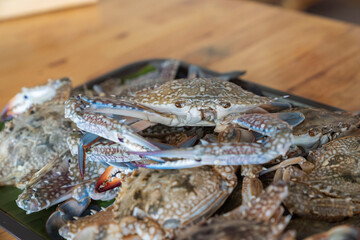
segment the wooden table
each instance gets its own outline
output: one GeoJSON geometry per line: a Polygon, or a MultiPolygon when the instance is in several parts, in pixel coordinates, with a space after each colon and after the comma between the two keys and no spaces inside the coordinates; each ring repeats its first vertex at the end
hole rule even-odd
{"type": "MultiPolygon", "coordinates": [[[[194,1],[190,0],[172,0],[164,1],[148,0],[133,1],[119,0],[102,0],[98,5],[47,14],[0,23],[0,79],[2,86],[0,90],[0,107],[24,86],[30,86],[46,82],[47,78],[57,78],[69,75],[77,85],[125,64],[143,59],[154,58],[177,58],[218,71],[247,70],[246,79],[270,87],[295,94],[344,109],[353,111],[360,110],[360,27],[350,24],[250,2],[223,0],[194,1]]],[[[1,239],[5,239],[4,230],[0,235],[1,239]]]]}

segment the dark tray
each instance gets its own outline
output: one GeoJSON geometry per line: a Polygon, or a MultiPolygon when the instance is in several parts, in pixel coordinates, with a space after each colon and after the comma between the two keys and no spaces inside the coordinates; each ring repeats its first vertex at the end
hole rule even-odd
{"type": "MultiPolygon", "coordinates": [[[[57,207],[52,207],[46,210],[28,215],[21,209],[16,207],[15,200],[22,191],[13,187],[0,187],[0,225],[16,237],[20,239],[51,239],[46,235],[45,228],[45,223],[48,217],[57,207]]],[[[247,90],[259,95],[274,97],[280,97],[287,96],[286,101],[298,106],[302,106],[322,108],[332,111],[342,111],[340,109],[297,96],[280,91],[247,81],[243,79],[234,78],[230,80],[247,90]]],[[[90,88],[94,85],[105,81],[109,79],[118,78],[127,78],[135,74],[148,65],[159,66],[160,64],[169,59],[151,59],[137,62],[126,65],[99,77],[90,81],[83,85],[76,88],[75,91],[83,89],[85,87],[90,88]]],[[[186,77],[190,64],[182,61],[176,78],[186,77]]],[[[216,77],[221,74],[208,69],[200,67],[201,70],[207,75],[216,77]]],[[[243,72],[234,72],[234,74],[241,75],[245,74],[244,70],[243,72]]]]}

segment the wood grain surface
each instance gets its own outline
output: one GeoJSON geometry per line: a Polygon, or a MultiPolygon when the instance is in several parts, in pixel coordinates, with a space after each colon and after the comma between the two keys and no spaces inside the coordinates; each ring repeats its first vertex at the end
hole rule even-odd
{"type": "Polygon", "coordinates": [[[151,58],[176,58],[218,71],[247,70],[246,79],[257,83],[351,111],[360,110],[360,30],[358,26],[252,2],[228,0],[170,0],[166,1],[146,0],[133,1],[119,0],[103,0],[97,5],[3,22],[0,23],[0,106],[2,106],[24,86],[31,86],[46,82],[48,78],[72,77],[75,86],[130,62],[151,58]]]}

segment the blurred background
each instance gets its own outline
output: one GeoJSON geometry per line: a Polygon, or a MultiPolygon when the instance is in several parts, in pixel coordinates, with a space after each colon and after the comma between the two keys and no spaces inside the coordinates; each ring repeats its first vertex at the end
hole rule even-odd
{"type": "Polygon", "coordinates": [[[323,16],[353,23],[360,24],[360,0],[255,0],[255,1],[274,5],[279,6],[290,9],[302,11],[323,16]]]}
{"type": "MultiPolygon", "coordinates": [[[[237,0],[240,1],[254,1],[285,8],[314,14],[335,19],[349,22],[357,24],[360,24],[360,0],[237,0]]],[[[52,11],[81,6],[96,3],[102,0],[54,0],[50,1],[36,0],[0,0],[0,20],[3,20],[52,11]]]]}

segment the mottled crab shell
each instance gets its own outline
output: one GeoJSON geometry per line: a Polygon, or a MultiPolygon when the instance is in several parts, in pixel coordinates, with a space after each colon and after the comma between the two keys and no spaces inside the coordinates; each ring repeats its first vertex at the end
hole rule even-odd
{"type": "Polygon", "coordinates": [[[179,79],[166,82],[154,90],[145,91],[130,97],[123,97],[122,100],[128,100],[133,103],[139,104],[157,111],[166,113],[175,114],[179,116],[185,116],[189,114],[198,115],[198,111],[203,113],[202,119],[207,118],[206,114],[215,115],[213,119],[220,119],[232,113],[243,112],[273,101],[273,99],[256,95],[243,89],[234,83],[215,78],[195,78],[191,79],[179,79]]]}
{"type": "Polygon", "coordinates": [[[323,193],[336,197],[348,197],[360,203],[360,136],[355,136],[351,137],[345,137],[334,140],[309,153],[308,160],[312,162],[315,166],[315,169],[308,176],[306,182],[312,185],[316,189],[317,189],[323,193]]]}
{"type": "Polygon", "coordinates": [[[54,104],[50,106],[44,105],[33,106],[35,107],[10,121],[5,123],[5,127],[0,133],[0,138],[3,142],[0,146],[0,185],[11,185],[16,184],[20,187],[30,179],[35,172],[39,170],[49,162],[63,152],[68,148],[65,140],[70,134],[69,129],[73,129],[75,126],[71,121],[64,118],[64,104],[54,104]]]}
{"type": "Polygon", "coordinates": [[[69,177],[69,171],[68,171],[70,162],[73,160],[68,150],[67,152],[55,158],[46,165],[41,170],[34,174],[32,178],[28,183],[27,187],[18,197],[16,201],[17,205],[28,213],[36,212],[49,207],[63,201],[71,196],[71,192],[75,184],[69,177]]]}
{"type": "Polygon", "coordinates": [[[336,139],[309,153],[308,160],[312,162],[315,166],[310,173],[298,178],[294,176],[289,183],[289,196],[284,202],[287,209],[297,215],[329,221],[335,221],[358,214],[360,214],[360,183],[359,179],[360,169],[360,135],[353,137],[347,137],[336,139]]]}
{"type": "Polygon", "coordinates": [[[171,235],[173,229],[199,220],[204,217],[208,217],[218,209],[236,186],[237,180],[235,173],[235,168],[229,166],[223,167],[219,167],[218,171],[209,166],[191,169],[173,170],[162,171],[146,169],[141,169],[139,175],[122,185],[122,189],[112,206],[104,211],[97,213],[93,216],[89,216],[79,220],[70,222],[60,230],[61,235],[66,238],[87,239],[91,236],[95,239],[101,236],[115,236],[122,235],[135,236],[135,232],[131,232],[113,233],[114,229],[120,230],[113,225],[119,225],[125,219],[133,215],[141,221],[148,218],[162,228],[157,230],[166,232],[171,235]]]}
{"type": "Polygon", "coordinates": [[[221,168],[227,173],[229,178],[226,178],[219,174],[210,165],[193,169],[171,170],[164,171],[158,170],[143,170],[140,175],[127,185],[123,186],[123,190],[117,198],[114,204],[114,214],[116,219],[120,219],[125,216],[134,214],[131,212],[136,208],[143,211],[161,224],[164,229],[170,228],[175,228],[193,222],[198,219],[205,216],[210,216],[217,208],[221,206],[236,185],[236,178],[233,167],[228,166],[221,168]]]}
{"type": "Polygon", "coordinates": [[[306,150],[311,150],[316,148],[334,139],[345,136],[356,130],[360,124],[360,117],[348,112],[334,112],[328,111],[324,109],[310,108],[295,108],[290,111],[296,112],[300,112],[304,114],[305,120],[299,125],[293,128],[294,141],[293,144],[302,147],[306,150]]]}
{"type": "Polygon", "coordinates": [[[28,183],[25,189],[18,197],[16,201],[17,205],[28,213],[36,212],[52,206],[68,199],[71,197],[77,200],[82,201],[84,197],[89,197],[97,199],[104,198],[105,201],[115,197],[118,189],[113,193],[99,195],[99,194],[95,192],[95,184],[99,176],[104,172],[105,168],[98,162],[89,162],[86,166],[86,171],[87,173],[82,180],[78,166],[77,158],[71,155],[70,151],[67,151],[55,158],[47,164],[39,171],[35,173],[28,183]]]}

